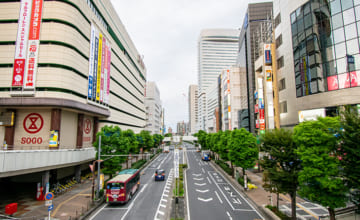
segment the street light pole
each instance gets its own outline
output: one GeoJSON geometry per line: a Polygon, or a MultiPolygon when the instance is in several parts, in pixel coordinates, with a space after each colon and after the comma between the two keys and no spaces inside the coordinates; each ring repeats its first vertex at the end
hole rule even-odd
{"type": "Polygon", "coordinates": [[[99,198],[100,184],[100,162],[101,146],[101,134],[99,137],[98,155],[98,168],[97,183],[98,184],[97,191],[97,198],[99,198]]]}

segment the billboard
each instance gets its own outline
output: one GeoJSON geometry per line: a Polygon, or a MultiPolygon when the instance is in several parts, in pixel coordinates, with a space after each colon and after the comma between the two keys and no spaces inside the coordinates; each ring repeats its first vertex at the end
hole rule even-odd
{"type": "Polygon", "coordinates": [[[318,116],[319,117],[324,117],[326,116],[325,112],[325,108],[321,108],[319,109],[315,109],[299,111],[299,121],[300,123],[306,120],[316,120],[318,116]]]}
{"type": "Polygon", "coordinates": [[[18,21],[18,28],[16,41],[15,48],[15,52],[13,68],[12,87],[21,87],[23,86],[25,70],[26,60],[26,55],[28,42],[29,28],[30,19],[32,6],[32,0],[21,0],[20,9],[20,13],[18,21]]]}
{"type": "Polygon", "coordinates": [[[89,53],[89,65],[88,88],[88,101],[95,102],[99,104],[108,105],[109,101],[110,89],[110,78],[111,56],[111,48],[110,44],[108,40],[97,28],[93,23],[91,26],[90,50],[89,53]]]}

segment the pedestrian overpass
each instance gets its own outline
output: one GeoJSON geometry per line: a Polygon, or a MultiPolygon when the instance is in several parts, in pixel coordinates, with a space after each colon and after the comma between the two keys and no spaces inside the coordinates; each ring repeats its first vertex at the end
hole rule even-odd
{"type": "Polygon", "coordinates": [[[198,140],[197,137],[191,136],[174,136],[172,137],[166,137],[162,140],[165,142],[172,142],[170,141],[176,142],[180,142],[181,140],[184,141],[188,141],[193,142],[198,140]]]}

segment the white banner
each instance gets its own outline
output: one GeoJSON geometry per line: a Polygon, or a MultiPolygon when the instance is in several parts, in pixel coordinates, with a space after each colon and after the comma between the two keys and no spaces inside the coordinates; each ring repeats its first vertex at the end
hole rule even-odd
{"type": "Polygon", "coordinates": [[[174,176],[175,178],[179,178],[179,149],[175,149],[174,152],[174,172],[175,170],[174,176]]]}
{"type": "Polygon", "coordinates": [[[18,28],[16,41],[15,48],[14,65],[13,70],[13,75],[12,86],[23,86],[25,70],[26,56],[27,48],[28,44],[29,26],[31,14],[32,4],[32,0],[22,0],[21,3],[20,13],[18,23],[18,28]]]}

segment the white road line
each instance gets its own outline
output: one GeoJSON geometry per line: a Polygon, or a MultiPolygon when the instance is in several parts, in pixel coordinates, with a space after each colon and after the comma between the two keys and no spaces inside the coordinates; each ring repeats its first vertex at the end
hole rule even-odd
{"type": "Polygon", "coordinates": [[[208,202],[213,200],[213,198],[205,199],[198,197],[198,200],[205,202],[208,202]]]}
{"type": "Polygon", "coordinates": [[[203,173],[205,173],[205,170],[202,168],[203,173]]]}
{"type": "Polygon", "coordinates": [[[200,190],[196,189],[197,192],[204,193],[210,191],[208,189],[204,190],[200,190]]]}
{"type": "Polygon", "coordinates": [[[228,211],[226,212],[229,217],[230,220],[232,220],[232,218],[229,212],[228,211]]]}
{"type": "MultiPolygon", "coordinates": [[[[154,220],[158,219],[157,218],[158,213],[159,214],[164,215],[164,212],[161,212],[160,210],[161,204],[162,206],[161,201],[164,201],[166,203],[168,202],[167,199],[162,198],[164,197],[168,197],[167,193],[166,195],[165,192],[166,188],[165,186],[162,194],[161,199],[159,202],[156,213],[155,212],[154,220]]],[[[173,169],[172,167],[169,173],[169,176],[172,176],[173,169]]],[[[169,179],[168,177],[166,184],[168,184],[170,180],[169,179]]]]}
{"type": "Polygon", "coordinates": [[[193,183],[198,186],[202,186],[206,185],[206,183],[193,183]]]}
{"type": "Polygon", "coordinates": [[[208,176],[207,179],[208,180],[211,185],[212,183],[209,178],[208,176]]]}
{"type": "Polygon", "coordinates": [[[99,214],[107,205],[108,204],[104,204],[103,207],[102,207],[88,220],[91,220],[99,214]]]}
{"type": "Polygon", "coordinates": [[[197,181],[201,181],[205,178],[192,178],[197,181]]]}
{"type": "Polygon", "coordinates": [[[186,169],[186,171],[184,173],[185,190],[186,192],[186,204],[187,208],[186,206],[187,214],[187,219],[190,220],[190,215],[189,204],[189,200],[187,184],[187,174],[186,176],[187,170],[191,169],[190,168],[190,164],[188,160],[188,156],[186,157],[187,159],[188,169],[186,169]]]}
{"type": "Polygon", "coordinates": [[[166,205],[160,204],[160,207],[166,208],[166,205]]]}
{"type": "Polygon", "coordinates": [[[223,203],[223,202],[217,192],[218,191],[214,191],[219,200],[222,205],[223,203]]]}
{"type": "Polygon", "coordinates": [[[203,174],[199,173],[201,174],[191,174],[194,176],[201,176],[203,174]]]}
{"type": "Polygon", "coordinates": [[[145,184],[140,191],[141,194],[147,186],[149,184],[145,184]]]}
{"type": "Polygon", "coordinates": [[[169,156],[171,154],[167,154],[166,158],[164,158],[157,168],[158,170],[161,166],[169,156]]]}

